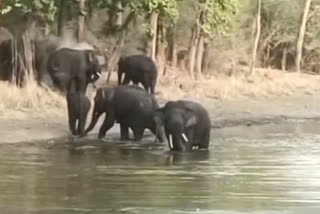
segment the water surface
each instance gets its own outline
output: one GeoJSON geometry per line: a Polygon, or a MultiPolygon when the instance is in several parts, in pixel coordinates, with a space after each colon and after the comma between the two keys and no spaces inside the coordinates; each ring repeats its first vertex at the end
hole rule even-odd
{"type": "MultiPolygon", "coordinates": [[[[144,144],[131,142],[121,143],[117,141],[105,142],[90,140],[83,142],[28,143],[8,145],[0,145],[0,204],[1,214],[12,213],[35,213],[48,214],[91,213],[168,214],[191,213],[210,214],[263,213],[320,213],[320,123],[313,121],[292,121],[284,123],[260,126],[213,129],[210,151],[185,154],[168,152],[166,145],[153,145],[150,137],[144,144]]],[[[118,134],[113,134],[112,138],[118,138],[118,134]]]]}

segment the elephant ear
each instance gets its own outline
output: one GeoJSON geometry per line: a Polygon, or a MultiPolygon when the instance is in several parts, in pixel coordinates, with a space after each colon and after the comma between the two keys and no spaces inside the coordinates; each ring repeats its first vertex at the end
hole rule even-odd
{"type": "Polygon", "coordinates": [[[196,125],[198,122],[198,118],[191,112],[190,111],[187,115],[186,119],[186,123],[185,125],[186,127],[190,127],[196,125]]]}

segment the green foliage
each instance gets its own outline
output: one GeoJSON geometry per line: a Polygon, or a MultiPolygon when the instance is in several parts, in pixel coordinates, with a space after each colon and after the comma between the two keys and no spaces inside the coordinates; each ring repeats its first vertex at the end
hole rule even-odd
{"type": "Polygon", "coordinates": [[[199,11],[203,12],[203,16],[201,26],[203,30],[203,31],[206,35],[211,36],[216,32],[220,34],[224,35],[229,31],[231,22],[235,16],[238,12],[238,9],[239,5],[238,0],[199,0],[198,5],[199,11]]]}
{"type": "Polygon", "coordinates": [[[4,5],[1,9],[0,13],[3,15],[10,14],[11,12],[15,12],[19,13],[23,15],[33,15],[39,20],[45,23],[50,23],[54,22],[56,13],[57,11],[57,7],[54,0],[32,0],[34,1],[26,0],[4,0],[2,4],[4,5]]]}
{"type": "Polygon", "coordinates": [[[175,23],[179,15],[179,11],[177,9],[177,0],[135,0],[131,2],[130,6],[132,10],[135,10],[139,12],[139,14],[149,14],[149,15],[154,12],[158,12],[161,18],[162,16],[163,20],[165,20],[167,24],[175,23]]]}

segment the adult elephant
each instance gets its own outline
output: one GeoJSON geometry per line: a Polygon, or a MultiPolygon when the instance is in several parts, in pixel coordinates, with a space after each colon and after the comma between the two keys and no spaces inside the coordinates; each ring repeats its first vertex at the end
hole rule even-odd
{"type": "Polygon", "coordinates": [[[118,62],[118,85],[127,85],[131,80],[134,84],[138,84],[141,83],[145,89],[147,91],[154,95],[155,91],[155,88],[157,80],[157,68],[155,64],[151,58],[144,55],[129,55],[131,56],[124,57],[120,57],[119,61],[118,62]],[[122,76],[124,73],[124,78],[122,82],[122,76]]]}
{"type": "Polygon", "coordinates": [[[66,48],[61,48],[50,55],[48,59],[47,68],[55,86],[63,92],[70,91],[76,91],[85,94],[88,83],[94,83],[98,79],[101,74],[101,67],[98,60],[96,55],[94,54],[93,50],[78,50],[66,48]]]}
{"type": "Polygon", "coordinates": [[[154,115],[154,118],[158,126],[164,126],[164,127],[170,150],[181,151],[191,151],[195,145],[201,149],[208,149],[210,138],[210,127],[211,127],[209,114],[205,108],[201,105],[197,103],[192,101],[182,100],[176,101],[170,101],[166,103],[163,107],[157,110],[154,115]]]}
{"type": "Polygon", "coordinates": [[[96,93],[94,100],[94,107],[92,115],[92,120],[86,131],[86,133],[90,132],[96,124],[100,116],[104,113],[106,113],[105,119],[99,131],[98,138],[103,138],[108,130],[113,126],[115,122],[120,123],[120,128],[121,140],[129,140],[129,127],[133,132],[135,141],[141,140],[145,129],[149,129],[162,143],[165,138],[164,133],[161,129],[157,129],[153,116],[154,111],[160,107],[154,97],[143,89],[137,86],[132,85],[130,86],[118,86],[111,88],[99,88],[96,93]]]}

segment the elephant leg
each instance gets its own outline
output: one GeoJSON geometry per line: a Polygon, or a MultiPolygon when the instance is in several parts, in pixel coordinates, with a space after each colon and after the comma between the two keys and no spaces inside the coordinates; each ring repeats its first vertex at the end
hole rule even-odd
{"type": "Polygon", "coordinates": [[[123,72],[118,71],[118,85],[121,85],[122,83],[122,78],[123,72]]]}
{"type": "Polygon", "coordinates": [[[77,119],[75,113],[73,112],[72,103],[67,99],[68,114],[69,130],[71,131],[72,135],[76,135],[78,134],[76,128],[76,123],[77,119]]]}
{"type": "Polygon", "coordinates": [[[134,141],[141,141],[142,138],[144,133],[144,128],[138,127],[133,127],[131,128],[134,134],[134,141]]]}
{"type": "Polygon", "coordinates": [[[105,119],[99,131],[99,135],[98,136],[99,138],[103,138],[106,134],[107,131],[114,125],[115,121],[115,117],[113,113],[107,113],[105,117],[105,119]]]}
{"type": "Polygon", "coordinates": [[[80,137],[84,137],[86,135],[85,131],[85,127],[87,118],[87,113],[82,111],[81,113],[80,111],[80,116],[78,124],[78,133],[80,137]]]}
{"type": "Polygon", "coordinates": [[[124,140],[129,140],[129,127],[126,125],[122,123],[120,123],[120,132],[121,138],[119,139],[124,140]]]}
{"type": "Polygon", "coordinates": [[[86,77],[81,78],[77,79],[76,86],[77,91],[81,92],[80,93],[84,94],[86,93],[87,83],[86,77]]]}
{"type": "Polygon", "coordinates": [[[76,123],[77,119],[76,118],[73,114],[69,114],[69,128],[73,136],[74,135],[78,135],[78,133],[76,127],[76,123]]]}

